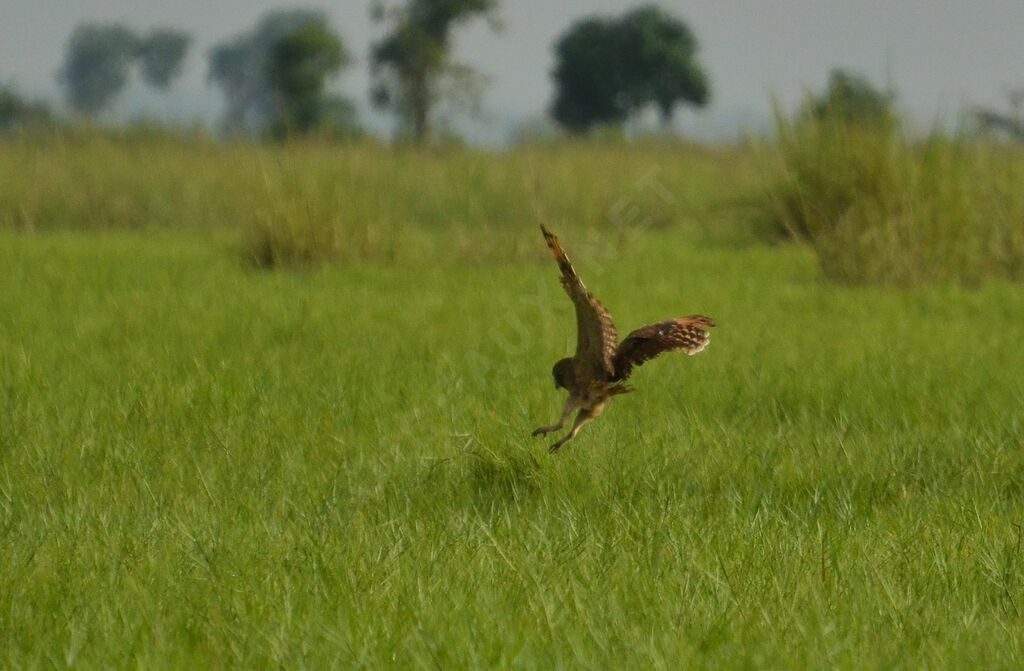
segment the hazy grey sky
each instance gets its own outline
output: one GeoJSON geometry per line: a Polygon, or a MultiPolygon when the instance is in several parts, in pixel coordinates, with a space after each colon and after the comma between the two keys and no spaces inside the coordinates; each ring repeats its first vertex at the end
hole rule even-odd
{"type": "MultiPolygon", "coordinates": [[[[1010,86],[1024,86],[1024,0],[760,0],[665,0],[660,4],[688,22],[701,42],[701,59],[710,73],[713,87],[712,105],[699,115],[685,115],[683,124],[707,134],[734,127],[737,120],[764,118],[771,93],[790,105],[806,90],[822,88],[829,69],[837,65],[861,72],[880,85],[890,84],[897,90],[900,105],[922,124],[951,119],[966,105],[1004,106],[1004,92],[1010,86]]],[[[205,54],[211,45],[252,26],[263,11],[280,7],[323,7],[359,62],[336,85],[367,109],[366,51],[380,30],[368,21],[368,0],[298,3],[267,0],[0,0],[0,79],[27,93],[57,97],[54,73],[58,70],[67,36],[79,21],[118,21],[141,30],[157,25],[183,28],[195,37],[185,74],[154,114],[207,116],[217,110],[218,94],[205,85],[205,54]]],[[[551,97],[552,41],[574,20],[590,13],[616,13],[640,3],[617,0],[502,0],[503,31],[494,35],[481,22],[458,36],[457,55],[493,78],[485,99],[494,133],[520,119],[541,117],[551,97]]]]}

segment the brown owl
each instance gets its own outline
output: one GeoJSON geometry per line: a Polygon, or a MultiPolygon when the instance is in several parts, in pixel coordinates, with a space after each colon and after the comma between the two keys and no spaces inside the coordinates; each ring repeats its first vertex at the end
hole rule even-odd
{"type": "Polygon", "coordinates": [[[587,290],[555,236],[542,225],[544,237],[561,271],[561,283],[574,304],[577,324],[577,345],[574,357],[559,360],[552,369],[556,387],[565,389],[570,393],[557,424],[537,428],[532,435],[541,436],[563,427],[573,410],[579,411],[569,433],[549,447],[551,452],[556,452],[579,432],[582,425],[599,415],[611,396],[632,391],[624,383],[634,368],[666,351],[683,351],[691,356],[703,350],[709,342],[710,334],[706,329],[715,325],[712,319],[697,314],[644,326],[632,332],[620,343],[611,315],[603,305],[587,290]]]}

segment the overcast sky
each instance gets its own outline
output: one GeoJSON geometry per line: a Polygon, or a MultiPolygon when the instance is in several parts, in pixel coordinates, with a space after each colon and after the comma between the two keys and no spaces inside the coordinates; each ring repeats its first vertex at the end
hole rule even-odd
{"type": "MultiPolygon", "coordinates": [[[[729,135],[740,121],[755,124],[766,118],[771,94],[791,105],[807,90],[822,88],[830,68],[840,66],[864,74],[876,84],[895,88],[900,105],[922,126],[937,121],[952,122],[964,107],[976,104],[1005,108],[1005,90],[1024,86],[1024,0],[665,0],[658,3],[689,23],[701,44],[700,59],[711,75],[713,103],[701,114],[681,114],[680,125],[702,135],[729,135]]],[[[265,0],[0,0],[0,82],[14,84],[22,93],[57,98],[54,74],[59,69],[66,38],[80,21],[121,22],[140,31],[159,25],[183,29],[195,37],[184,76],[169,95],[149,110],[154,115],[209,118],[218,111],[219,95],[205,84],[206,53],[213,44],[251,27],[265,10],[283,7],[319,7],[326,11],[358,62],[337,82],[337,88],[356,99],[367,116],[367,47],[381,32],[368,19],[368,0],[295,3],[265,0]]],[[[497,136],[519,121],[542,116],[551,98],[552,42],[575,20],[591,13],[618,13],[639,3],[610,0],[502,0],[500,13],[505,29],[495,35],[480,21],[457,36],[457,56],[493,78],[485,97],[489,132],[497,136]]],[[[121,112],[141,104],[138,91],[125,96],[121,112]]]]}

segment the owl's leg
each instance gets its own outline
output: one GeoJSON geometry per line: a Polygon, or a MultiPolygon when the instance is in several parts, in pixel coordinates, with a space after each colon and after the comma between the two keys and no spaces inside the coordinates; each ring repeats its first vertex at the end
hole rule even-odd
{"type": "Polygon", "coordinates": [[[576,405],[571,396],[566,402],[559,420],[556,424],[541,427],[533,431],[531,435],[535,437],[545,435],[548,433],[561,429],[565,424],[576,405]]]}
{"type": "Polygon", "coordinates": [[[567,442],[576,436],[582,426],[599,415],[603,408],[603,403],[590,408],[581,409],[577,415],[571,430],[567,435],[557,442],[550,446],[549,451],[555,453],[567,442]]]}

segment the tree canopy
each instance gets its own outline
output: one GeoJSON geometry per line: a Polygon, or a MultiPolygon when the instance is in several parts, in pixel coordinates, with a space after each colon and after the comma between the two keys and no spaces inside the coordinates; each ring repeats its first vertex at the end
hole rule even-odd
{"type": "Polygon", "coordinates": [[[69,39],[62,68],[58,75],[58,81],[63,86],[68,104],[76,111],[91,116],[103,110],[121,91],[129,79],[131,62],[136,53],[139,42],[134,33],[121,25],[88,23],[77,26],[69,39]]]}
{"type": "Polygon", "coordinates": [[[150,32],[148,36],[140,41],[137,51],[143,77],[148,84],[159,89],[167,89],[172,81],[180,75],[185,57],[191,38],[184,32],[168,29],[157,29],[150,32]]]}
{"type": "Polygon", "coordinates": [[[807,112],[816,118],[822,119],[826,118],[858,123],[875,125],[894,121],[892,106],[894,97],[891,92],[878,89],[862,76],[837,67],[831,71],[825,91],[820,95],[811,99],[807,106],[807,112]]]}
{"type": "Polygon", "coordinates": [[[1018,141],[1024,141],[1024,87],[1007,90],[1006,95],[1008,106],[1008,111],[1003,111],[985,107],[975,108],[972,113],[975,121],[981,130],[1006,134],[1009,137],[1018,141]]]}
{"type": "Polygon", "coordinates": [[[655,105],[667,125],[677,106],[682,103],[700,106],[707,104],[710,94],[708,78],[696,58],[698,43],[689,27],[657,6],[647,5],[630,11],[619,17],[588,17],[572,25],[555,44],[556,66],[553,75],[556,86],[556,96],[551,109],[553,118],[570,131],[582,132],[597,124],[620,123],[649,105],[655,105]]]}
{"type": "Polygon", "coordinates": [[[16,91],[11,86],[0,84],[0,134],[22,127],[43,127],[52,124],[52,114],[49,107],[43,102],[26,100],[16,91]]]}
{"type": "Polygon", "coordinates": [[[127,84],[134,64],[140,65],[144,81],[153,87],[164,89],[179,75],[190,40],[188,35],[180,31],[165,29],[153,30],[146,38],[140,38],[131,30],[118,24],[85,23],[76,27],[68,42],[63,64],[58,76],[58,81],[64,89],[66,101],[75,112],[91,116],[107,108],[127,84]]]}
{"type": "Polygon", "coordinates": [[[638,108],[653,101],[666,122],[670,119],[677,104],[686,103],[701,106],[707,104],[710,94],[708,81],[704,70],[694,61],[699,44],[688,26],[655,6],[644,6],[625,14],[619,22],[627,84],[633,89],[630,96],[638,108]]]}
{"type": "Polygon", "coordinates": [[[430,132],[431,113],[439,99],[448,91],[460,90],[473,92],[480,82],[474,71],[467,66],[452,62],[450,55],[450,34],[454,27],[478,16],[492,16],[498,0],[407,0],[403,6],[389,7],[379,1],[374,7],[374,18],[390,23],[391,31],[372,46],[371,54],[374,82],[372,97],[376,106],[392,110],[398,114],[406,130],[417,143],[424,141],[430,132]]]}
{"type": "Polygon", "coordinates": [[[272,127],[273,133],[280,137],[294,132],[303,133],[310,131],[324,118],[326,99],[324,89],[327,78],[336,73],[348,59],[339,38],[322,23],[311,23],[281,38],[272,45],[267,66],[267,80],[277,99],[277,116],[272,127]]]}
{"type": "Polygon", "coordinates": [[[282,129],[280,114],[309,114],[313,100],[321,99],[325,79],[339,70],[348,60],[341,38],[331,30],[325,14],[321,10],[301,9],[267,11],[259,20],[254,28],[214,47],[209,54],[208,80],[221,88],[226,102],[224,125],[228,130],[259,133],[271,128],[282,129]],[[287,99],[300,88],[302,100],[287,99]]]}

